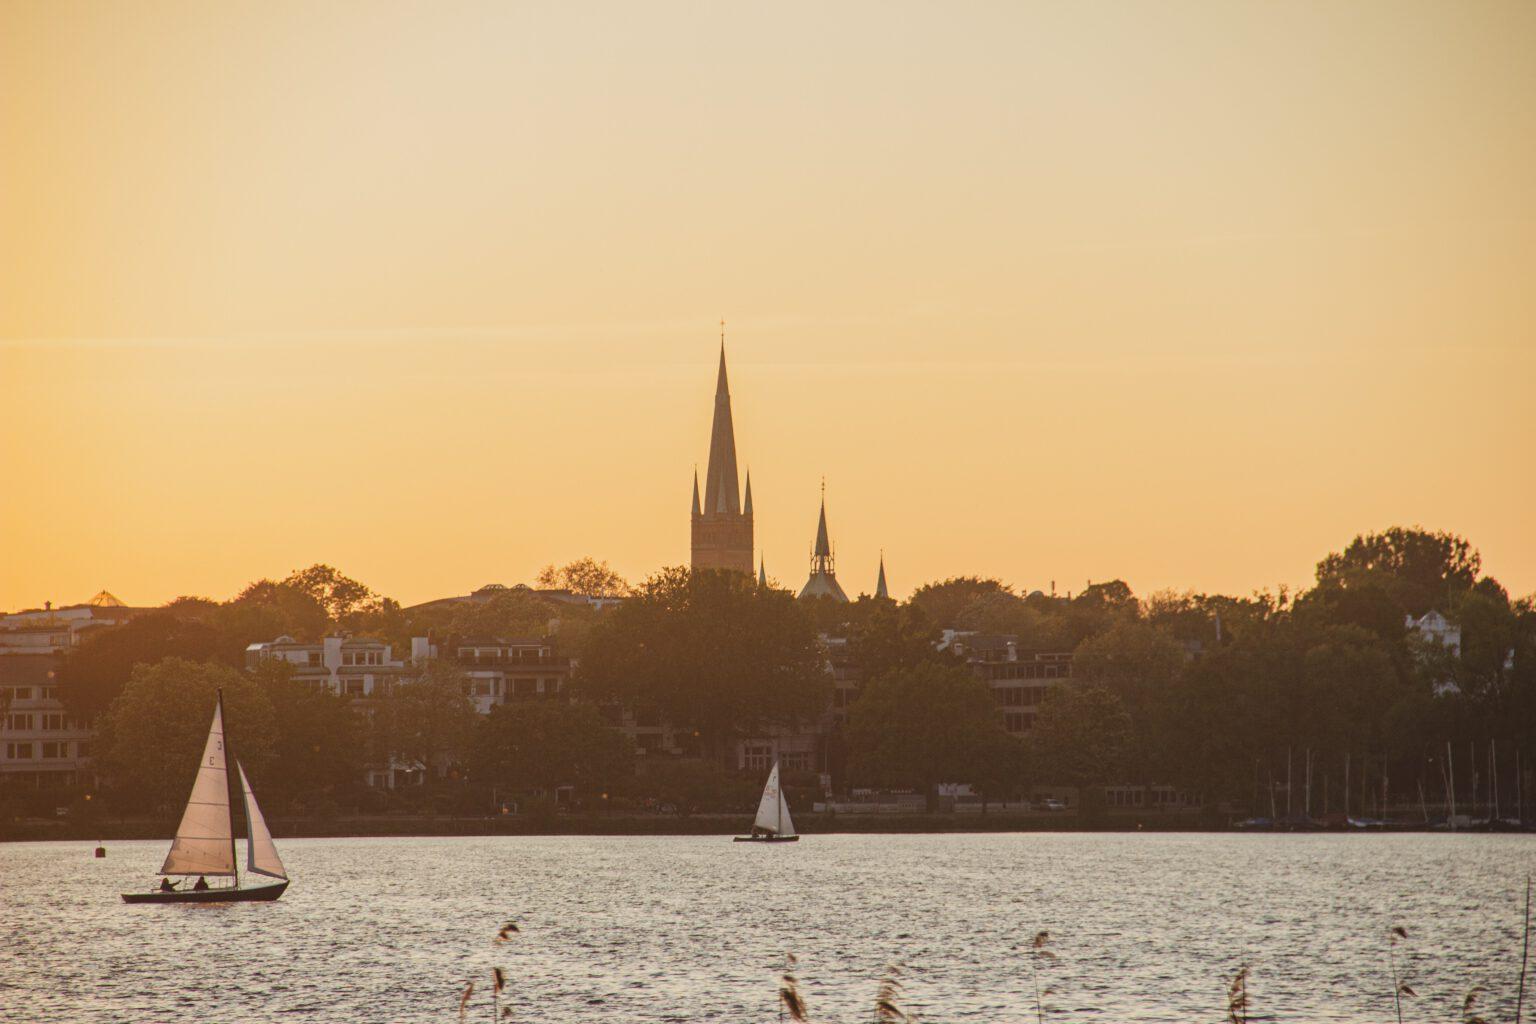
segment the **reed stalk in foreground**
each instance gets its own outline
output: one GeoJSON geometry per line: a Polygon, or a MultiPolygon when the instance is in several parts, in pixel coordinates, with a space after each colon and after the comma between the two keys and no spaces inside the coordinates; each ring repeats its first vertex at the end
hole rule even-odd
{"type": "Polygon", "coordinates": [[[880,1024],[913,1020],[897,1003],[898,994],[902,987],[897,979],[901,972],[899,967],[893,964],[887,966],[877,991],[874,1019],[880,1024]]]}
{"type": "Polygon", "coordinates": [[[1477,1004],[1483,989],[1479,987],[1473,987],[1465,996],[1462,1009],[1462,1024],[1489,1024],[1488,1020],[1477,1012],[1477,1004]]]}
{"type": "Polygon", "coordinates": [[[1528,874],[1527,881],[1524,916],[1523,921],[1523,938],[1521,968],[1517,993],[1517,1000],[1515,1024],[1520,1024],[1523,1008],[1523,996],[1529,955],[1531,892],[1531,876],[1528,874]]]}
{"type": "MultiPolygon", "coordinates": [[[[1039,963],[1040,959],[1054,960],[1056,954],[1045,948],[1049,938],[1049,933],[1043,929],[1035,935],[1032,941],[1030,951],[1030,957],[1036,1001],[1037,1015],[1037,1024],[1043,1024],[1044,1018],[1042,994],[1039,975],[1039,963]]],[[[1051,989],[1047,988],[1043,994],[1050,994],[1051,989]]]]}
{"type": "Polygon", "coordinates": [[[1394,988],[1394,1002],[1398,1024],[1402,1024],[1403,1019],[1401,999],[1402,995],[1416,996],[1416,992],[1405,982],[1400,979],[1395,960],[1395,949],[1399,941],[1406,941],[1408,934],[1405,928],[1401,926],[1394,926],[1389,932],[1389,962],[1391,966],[1394,988]]]}
{"type": "Polygon", "coordinates": [[[779,1018],[782,1023],[786,1011],[793,1021],[802,1023],[808,1020],[806,1005],[798,990],[798,980],[792,972],[795,967],[797,960],[793,953],[786,953],[785,969],[781,977],[779,996],[780,1007],[779,1018]]]}
{"type": "Polygon", "coordinates": [[[1227,1024],[1247,1024],[1249,1001],[1248,987],[1249,965],[1243,964],[1228,985],[1227,998],[1227,1024]]]}

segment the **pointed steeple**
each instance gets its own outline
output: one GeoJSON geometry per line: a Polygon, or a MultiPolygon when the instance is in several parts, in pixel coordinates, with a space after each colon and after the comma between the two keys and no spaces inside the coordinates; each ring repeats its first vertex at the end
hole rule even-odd
{"type": "Polygon", "coordinates": [[[725,357],[724,343],[722,338],[709,457],[704,494],[704,508],[708,514],[741,514],[741,508],[733,424],[725,357]]]}
{"type": "Polygon", "coordinates": [[[695,467],[693,478],[692,510],[692,514],[695,518],[701,515],[700,495],[697,468],[695,467]]]}
{"type": "Polygon", "coordinates": [[[753,507],[750,470],[746,472],[745,485],[745,491],[743,505],[743,514],[749,516],[753,515],[753,507]]]}
{"type": "Polygon", "coordinates": [[[768,584],[766,575],[765,562],[765,557],[760,557],[760,567],[758,580],[760,588],[766,588],[768,584]]]}
{"type": "Polygon", "coordinates": [[[831,554],[826,518],[825,501],[825,485],[823,480],[819,522],[813,555],[815,559],[830,558],[831,554]]]}
{"type": "Polygon", "coordinates": [[[889,599],[884,563],[883,562],[883,549],[880,556],[877,585],[874,596],[878,599],[889,599]]]}

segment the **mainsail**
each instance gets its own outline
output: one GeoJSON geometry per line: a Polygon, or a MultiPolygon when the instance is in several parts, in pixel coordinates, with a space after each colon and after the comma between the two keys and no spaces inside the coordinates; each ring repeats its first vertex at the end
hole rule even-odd
{"type": "Polygon", "coordinates": [[[161,875],[235,875],[236,868],[221,706],[216,709],[190,797],[170,851],[160,870],[161,875]]]}
{"type": "Polygon", "coordinates": [[[795,836],[793,823],[781,789],[779,765],[776,761],[767,780],[754,823],[754,827],[779,836],[795,836]]]}
{"type": "Polygon", "coordinates": [[[237,762],[249,830],[247,871],[283,879],[287,878],[284,867],[278,855],[272,838],[242,765],[237,762]]]}

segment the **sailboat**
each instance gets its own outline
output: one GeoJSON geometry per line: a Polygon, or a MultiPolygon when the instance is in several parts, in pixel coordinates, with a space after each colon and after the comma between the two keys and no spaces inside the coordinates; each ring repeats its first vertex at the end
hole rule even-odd
{"type": "Polygon", "coordinates": [[[780,767],[776,759],[766,783],[751,834],[734,838],[734,842],[794,842],[799,840],[780,783],[780,767]]]}
{"type": "Polygon", "coordinates": [[[277,900],[290,883],[243,768],[229,753],[225,729],[224,701],[220,690],[203,755],[189,800],[171,848],[158,874],[166,877],[154,891],[121,894],[127,903],[215,903],[277,900]],[[247,832],[246,885],[242,886],[236,844],[233,808],[236,802],[236,780],[230,777],[229,765],[233,761],[238,779],[238,799],[243,802],[247,832]],[[170,876],[198,876],[198,887],[177,888],[168,880],[170,876]],[[208,879],[230,879],[230,884],[209,886],[208,879]],[[261,879],[250,885],[253,875],[261,879]]]}

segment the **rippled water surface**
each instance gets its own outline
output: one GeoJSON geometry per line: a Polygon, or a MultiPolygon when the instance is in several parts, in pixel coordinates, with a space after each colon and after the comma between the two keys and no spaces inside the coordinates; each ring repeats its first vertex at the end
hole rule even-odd
{"type": "Polygon", "coordinates": [[[478,980],[468,1020],[490,1020],[489,969],[504,967],[515,1020],[548,1022],[776,1021],[776,967],[793,950],[814,1020],[866,1021],[882,965],[903,964],[906,1005],[927,1021],[1033,1020],[1033,988],[1024,947],[1037,930],[1049,930],[1057,958],[1042,970],[1052,1020],[1215,1022],[1223,1017],[1225,978],[1244,961],[1253,965],[1254,1020],[1392,1021],[1386,931],[1399,922],[1411,931],[1398,962],[1419,996],[1407,1009],[1410,1020],[1457,1020],[1468,987],[1486,985],[1491,1009],[1512,1020],[1524,879],[1536,866],[1536,836],[1292,836],[1031,834],[1027,835],[809,836],[796,845],[750,846],[715,837],[614,837],[351,839],[279,841],[295,883],[279,903],[197,907],[124,905],[116,894],[148,884],[166,844],[113,842],[106,860],[94,860],[89,843],[0,845],[0,1021],[454,1022],[463,981],[478,980]],[[508,916],[523,924],[513,944],[494,948],[490,939],[508,916]]]}

